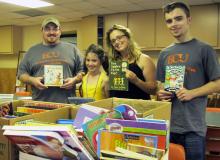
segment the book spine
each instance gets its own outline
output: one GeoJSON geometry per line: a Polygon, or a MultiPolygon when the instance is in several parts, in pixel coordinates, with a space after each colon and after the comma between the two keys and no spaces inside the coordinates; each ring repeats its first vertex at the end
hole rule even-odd
{"type": "Polygon", "coordinates": [[[166,130],[167,128],[166,124],[164,123],[154,123],[143,121],[138,121],[126,120],[128,121],[123,120],[111,119],[106,119],[106,123],[107,125],[111,125],[112,123],[116,123],[122,125],[124,127],[140,128],[154,129],[157,130],[166,130]]]}

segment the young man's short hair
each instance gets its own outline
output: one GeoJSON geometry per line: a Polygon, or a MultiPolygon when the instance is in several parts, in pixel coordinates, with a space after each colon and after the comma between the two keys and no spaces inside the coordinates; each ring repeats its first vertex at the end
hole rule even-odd
{"type": "Polygon", "coordinates": [[[171,3],[170,3],[166,5],[163,7],[163,11],[164,15],[167,13],[169,13],[175,9],[178,8],[182,9],[185,13],[187,17],[190,17],[190,11],[189,6],[182,2],[173,2],[171,3]]]}

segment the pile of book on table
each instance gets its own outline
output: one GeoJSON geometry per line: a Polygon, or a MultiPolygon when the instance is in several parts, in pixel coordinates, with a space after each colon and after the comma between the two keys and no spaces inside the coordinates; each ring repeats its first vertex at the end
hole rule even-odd
{"type": "Polygon", "coordinates": [[[8,137],[19,149],[21,151],[20,156],[20,160],[24,160],[29,159],[33,160],[36,156],[42,159],[63,160],[70,160],[75,159],[79,160],[106,159],[123,159],[146,160],[161,160],[168,148],[169,144],[168,140],[169,134],[169,122],[164,120],[137,118],[135,110],[130,106],[125,104],[115,107],[112,111],[84,104],[79,108],[74,120],[59,120],[58,122],[63,124],[49,124],[41,122],[29,121],[23,124],[18,124],[14,126],[4,126],[4,135],[8,137]]]}
{"type": "Polygon", "coordinates": [[[13,106],[13,102],[12,100],[10,101],[2,102],[0,106],[0,117],[10,118],[14,118],[31,114],[43,112],[50,110],[61,108],[66,106],[66,104],[58,103],[42,102],[38,101],[26,100],[22,100],[18,101],[21,103],[17,106],[15,107],[13,106]]]}

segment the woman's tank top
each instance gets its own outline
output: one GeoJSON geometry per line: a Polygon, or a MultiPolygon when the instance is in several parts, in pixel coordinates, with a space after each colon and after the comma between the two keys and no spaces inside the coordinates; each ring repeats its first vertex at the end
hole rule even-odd
{"type": "Polygon", "coordinates": [[[107,76],[105,72],[103,71],[102,71],[98,79],[98,82],[97,83],[93,85],[89,85],[87,84],[88,74],[86,74],[83,78],[82,83],[82,87],[83,97],[88,98],[92,98],[96,100],[104,99],[105,97],[103,96],[104,94],[102,90],[102,83],[103,81],[106,77],[107,76]]]}
{"type": "MultiPolygon", "coordinates": [[[[110,90],[110,97],[126,98],[131,99],[143,99],[147,100],[150,99],[150,95],[143,91],[135,85],[133,83],[129,82],[128,85],[128,91],[124,91],[110,90]]],[[[144,81],[145,81],[143,74],[143,72],[139,66],[134,62],[134,63],[129,64],[129,70],[130,70],[136,74],[138,78],[144,81]]]]}

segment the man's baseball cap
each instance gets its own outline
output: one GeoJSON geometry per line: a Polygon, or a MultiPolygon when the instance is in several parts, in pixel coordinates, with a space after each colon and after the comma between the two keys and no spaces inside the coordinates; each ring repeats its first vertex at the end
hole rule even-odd
{"type": "Polygon", "coordinates": [[[57,19],[53,17],[51,17],[44,19],[44,21],[42,23],[42,28],[44,28],[47,24],[52,23],[53,23],[58,27],[60,27],[60,23],[57,19]]]}

